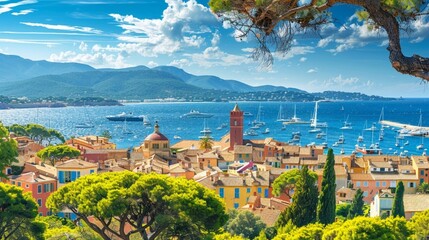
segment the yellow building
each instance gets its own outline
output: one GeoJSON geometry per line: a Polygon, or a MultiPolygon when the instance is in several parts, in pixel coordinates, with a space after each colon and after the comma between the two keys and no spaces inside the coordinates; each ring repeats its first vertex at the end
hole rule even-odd
{"type": "Polygon", "coordinates": [[[250,197],[256,194],[262,197],[270,197],[271,193],[269,183],[269,172],[256,172],[250,172],[243,176],[234,176],[226,174],[225,175],[217,173],[211,175],[209,174],[204,178],[196,180],[206,187],[215,191],[220,197],[224,199],[227,209],[236,209],[246,205],[250,197]]]}
{"type": "Polygon", "coordinates": [[[159,127],[158,122],[156,122],[154,128],[154,132],[146,137],[142,145],[134,150],[137,152],[142,152],[145,159],[149,158],[153,155],[156,154],[163,157],[169,157],[170,155],[170,143],[168,138],[159,131],[159,127]]]}

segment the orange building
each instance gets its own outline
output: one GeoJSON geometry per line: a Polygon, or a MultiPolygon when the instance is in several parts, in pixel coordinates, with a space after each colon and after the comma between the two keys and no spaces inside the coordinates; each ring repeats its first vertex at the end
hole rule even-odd
{"type": "Polygon", "coordinates": [[[42,175],[36,172],[27,172],[29,173],[24,173],[20,175],[11,176],[9,181],[13,185],[19,186],[26,192],[31,192],[33,197],[39,205],[38,211],[40,216],[48,216],[52,214],[46,206],[46,201],[49,196],[53,192],[57,190],[57,179],[53,178],[42,175]]]}
{"type": "Polygon", "coordinates": [[[83,137],[78,137],[67,140],[65,144],[69,145],[78,149],[78,150],[91,149],[95,150],[108,149],[116,149],[116,144],[109,142],[109,139],[104,137],[94,136],[81,136],[83,137]]]}

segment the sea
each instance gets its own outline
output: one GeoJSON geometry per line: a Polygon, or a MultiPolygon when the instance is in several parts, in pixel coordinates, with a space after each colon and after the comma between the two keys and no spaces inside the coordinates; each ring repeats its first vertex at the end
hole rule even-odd
{"type": "MultiPolygon", "coordinates": [[[[319,102],[317,122],[326,122],[329,127],[320,129],[327,135],[320,139],[316,138],[316,133],[310,133],[310,124],[296,125],[287,125],[282,129],[283,124],[277,121],[280,107],[284,118],[291,118],[294,114],[296,105],[296,116],[305,121],[311,121],[315,108],[315,102],[237,102],[240,109],[253,115],[244,117],[244,131],[250,130],[250,122],[256,119],[259,111],[259,117],[266,125],[257,130],[258,136],[244,136],[248,139],[263,139],[269,137],[281,141],[287,142],[291,140],[293,132],[301,132],[301,138],[299,142],[293,143],[301,145],[314,144],[319,145],[323,142],[327,142],[329,147],[333,148],[336,154],[344,153],[349,155],[354,151],[358,136],[363,134],[364,144],[368,147],[372,144],[378,143],[384,154],[422,155],[426,152],[426,148],[429,144],[429,138],[406,136],[402,139],[397,138],[399,129],[390,127],[385,129],[383,141],[379,140],[381,126],[378,122],[383,108],[385,120],[407,124],[418,125],[421,116],[423,126],[429,126],[429,99],[403,99],[391,101],[333,101],[319,102]],[[346,130],[340,129],[346,120],[351,124],[352,129],[346,130]],[[346,143],[333,146],[342,134],[346,143]],[[372,127],[373,122],[378,130],[368,131],[363,129],[372,127]],[[416,147],[423,143],[425,147],[419,151],[416,147]],[[262,134],[268,128],[270,133],[262,134]]],[[[161,131],[170,141],[171,145],[182,140],[198,140],[202,130],[206,127],[211,128],[213,140],[218,140],[229,131],[229,115],[236,102],[211,102],[177,103],[153,102],[151,103],[136,103],[119,106],[76,107],[52,108],[10,109],[0,110],[0,120],[4,125],[36,123],[60,131],[66,138],[90,135],[99,135],[108,130],[112,136],[111,141],[117,144],[117,148],[130,148],[138,146],[144,141],[145,137],[154,131],[154,123],[158,122],[161,131]],[[109,121],[105,116],[118,114],[123,112],[138,115],[146,115],[153,125],[146,126],[141,122],[117,122],[109,121]],[[193,110],[214,115],[210,118],[186,118],[180,117],[193,110]],[[84,129],[74,127],[82,122],[90,122],[96,127],[84,129]],[[222,128],[221,124],[228,125],[222,128]]]]}

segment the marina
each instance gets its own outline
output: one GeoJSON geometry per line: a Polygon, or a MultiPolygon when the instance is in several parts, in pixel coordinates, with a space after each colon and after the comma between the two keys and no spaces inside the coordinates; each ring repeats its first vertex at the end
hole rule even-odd
{"type": "MultiPolygon", "coordinates": [[[[253,115],[245,116],[244,125],[245,138],[256,139],[273,138],[280,141],[303,146],[310,144],[333,147],[335,153],[340,154],[343,150],[346,155],[356,151],[355,145],[369,149],[371,144],[379,143],[379,147],[384,154],[413,154],[422,155],[429,144],[427,136],[412,136],[400,133],[402,126],[408,130],[419,129],[420,108],[422,111],[422,129],[428,129],[429,121],[429,112],[425,107],[429,103],[429,99],[416,99],[410,100],[377,102],[373,101],[325,102],[319,103],[317,118],[318,123],[327,123],[328,128],[317,127],[322,130],[316,133],[308,132],[313,129],[310,125],[310,120],[315,108],[315,102],[298,103],[292,102],[239,102],[240,109],[253,115]],[[277,121],[280,106],[282,106],[282,118],[299,119],[300,124],[285,124],[277,121]],[[341,129],[346,121],[354,126],[352,129],[341,129]],[[385,120],[379,121],[380,111],[384,107],[385,120]],[[366,121],[368,129],[375,123],[375,131],[364,131],[366,121]],[[259,129],[250,124],[254,120],[259,121],[259,129]]],[[[107,120],[106,116],[132,112],[134,116],[150,116],[150,122],[158,121],[164,133],[170,140],[172,144],[184,140],[198,140],[207,130],[211,129],[210,137],[217,140],[229,132],[229,111],[235,103],[155,103],[127,104],[120,106],[78,107],[0,110],[0,119],[5,125],[18,124],[38,123],[60,131],[68,138],[72,136],[99,135],[108,130],[112,136],[111,140],[117,144],[118,148],[127,148],[140,145],[146,136],[153,131],[153,127],[144,123],[142,118],[138,121],[115,122],[107,120]],[[209,113],[213,116],[209,118],[181,118],[184,114],[189,113],[190,109],[203,113],[209,113]],[[88,121],[89,119],[94,128],[76,128],[77,125],[88,121]]]]}

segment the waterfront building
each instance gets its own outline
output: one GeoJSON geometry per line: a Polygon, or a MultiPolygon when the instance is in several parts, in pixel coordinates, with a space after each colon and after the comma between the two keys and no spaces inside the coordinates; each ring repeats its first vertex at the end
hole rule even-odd
{"type": "Polygon", "coordinates": [[[85,149],[99,150],[104,149],[116,149],[116,144],[109,142],[108,138],[97,136],[91,135],[89,136],[84,136],[72,138],[66,141],[65,144],[69,145],[78,149],[79,150],[83,151],[85,149]]]}

